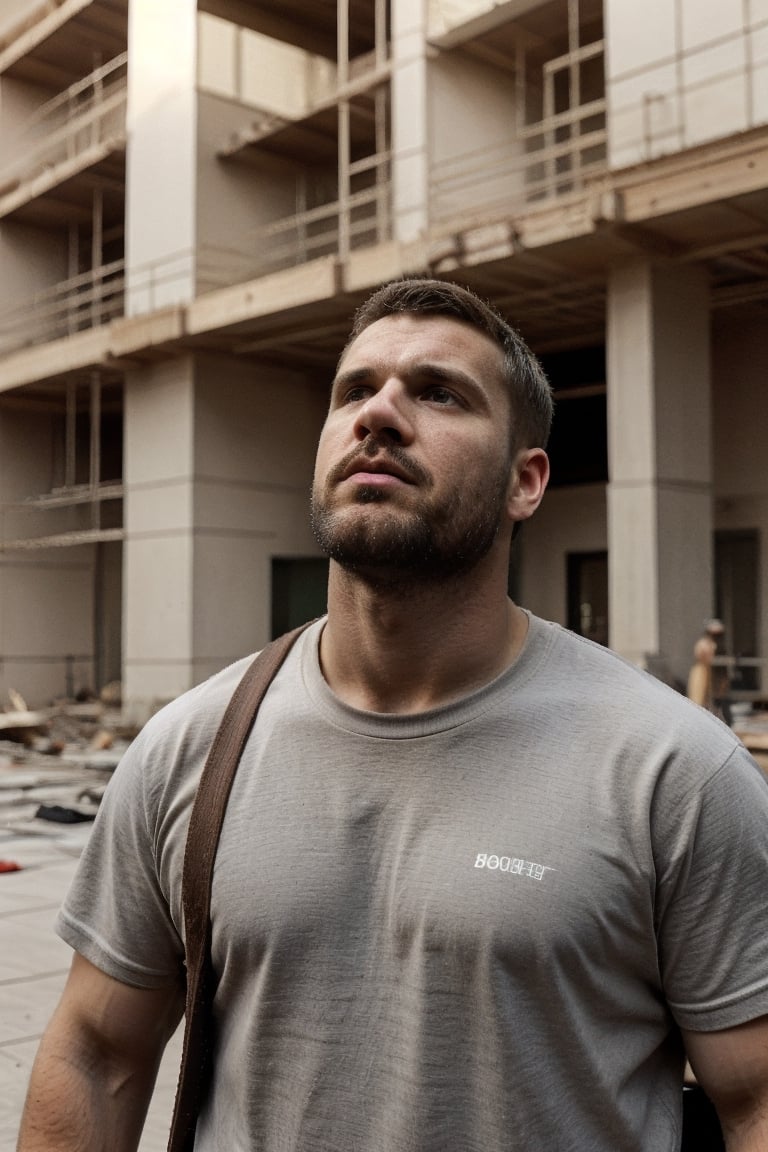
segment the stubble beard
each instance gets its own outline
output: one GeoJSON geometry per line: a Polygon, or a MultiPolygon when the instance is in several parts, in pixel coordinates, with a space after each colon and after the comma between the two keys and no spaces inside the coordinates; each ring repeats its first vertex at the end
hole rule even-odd
{"type": "Polygon", "coordinates": [[[436,584],[452,581],[473,569],[490,551],[498,535],[505,501],[509,476],[509,464],[481,483],[476,482],[461,490],[456,489],[440,502],[430,498],[428,491],[413,507],[404,507],[385,490],[372,486],[359,486],[353,503],[337,508],[334,496],[334,485],[329,479],[324,486],[314,485],[311,503],[311,524],[316,541],[324,553],[343,568],[373,586],[388,587],[425,583],[436,584]]]}

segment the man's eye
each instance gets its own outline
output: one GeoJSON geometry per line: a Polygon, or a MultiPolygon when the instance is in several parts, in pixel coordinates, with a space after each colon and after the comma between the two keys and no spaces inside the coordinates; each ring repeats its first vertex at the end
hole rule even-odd
{"type": "Polygon", "coordinates": [[[356,386],[346,390],[341,397],[341,402],[345,404],[359,402],[367,399],[371,392],[370,388],[366,386],[356,386]]]}
{"type": "Polygon", "coordinates": [[[445,387],[439,386],[433,386],[426,390],[424,394],[424,398],[435,403],[442,405],[452,404],[457,402],[455,394],[445,387]]]}

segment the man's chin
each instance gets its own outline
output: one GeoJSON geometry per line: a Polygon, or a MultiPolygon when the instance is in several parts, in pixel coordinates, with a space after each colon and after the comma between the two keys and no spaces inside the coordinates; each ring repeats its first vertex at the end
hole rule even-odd
{"type": "Polygon", "coordinates": [[[351,534],[334,536],[318,542],[329,557],[345,568],[358,573],[380,571],[388,569],[395,570],[417,571],[429,562],[432,553],[431,542],[421,536],[381,533],[372,538],[368,535],[362,538],[351,534]]]}
{"type": "Polygon", "coordinates": [[[471,569],[483,558],[492,545],[498,530],[498,516],[484,527],[475,519],[473,532],[466,527],[457,532],[457,526],[446,519],[400,506],[397,502],[375,500],[368,503],[345,504],[341,507],[313,502],[311,522],[316,541],[323,552],[343,569],[372,585],[390,587],[404,583],[438,583],[452,580],[471,569]]]}
{"type": "Polygon", "coordinates": [[[431,533],[421,517],[400,507],[382,495],[381,491],[372,487],[360,490],[361,497],[354,502],[331,508],[313,506],[311,513],[312,530],[320,547],[333,558],[347,553],[351,558],[359,555],[362,560],[369,556],[372,562],[385,561],[392,548],[398,551],[404,547],[407,552],[411,550],[414,543],[430,537],[431,533]]]}

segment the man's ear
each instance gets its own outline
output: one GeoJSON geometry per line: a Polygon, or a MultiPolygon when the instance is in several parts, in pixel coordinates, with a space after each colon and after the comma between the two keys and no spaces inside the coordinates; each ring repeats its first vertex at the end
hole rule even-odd
{"type": "Polygon", "coordinates": [[[510,521],[517,522],[530,518],[537,509],[542,499],[549,479],[550,471],[549,461],[546,452],[540,448],[529,448],[518,451],[513,463],[507,497],[507,511],[510,521]]]}

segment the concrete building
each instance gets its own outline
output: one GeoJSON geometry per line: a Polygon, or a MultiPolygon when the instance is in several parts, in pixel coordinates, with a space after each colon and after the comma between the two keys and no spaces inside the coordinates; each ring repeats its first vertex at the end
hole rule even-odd
{"type": "MultiPolygon", "coordinates": [[[[756,661],[768,648],[768,0],[221,0],[5,0],[0,10],[0,699],[13,686],[32,703],[121,677],[129,702],[169,698],[323,605],[325,569],[308,529],[307,492],[334,361],[356,303],[384,278],[426,273],[468,284],[498,304],[542,357],[558,395],[552,491],[516,546],[509,579],[523,604],[613,646],[630,659],[683,680],[702,620],[715,611],[724,618],[732,650],[756,661]]],[[[742,688],[760,690],[759,667],[744,668],[742,688]]]]}

